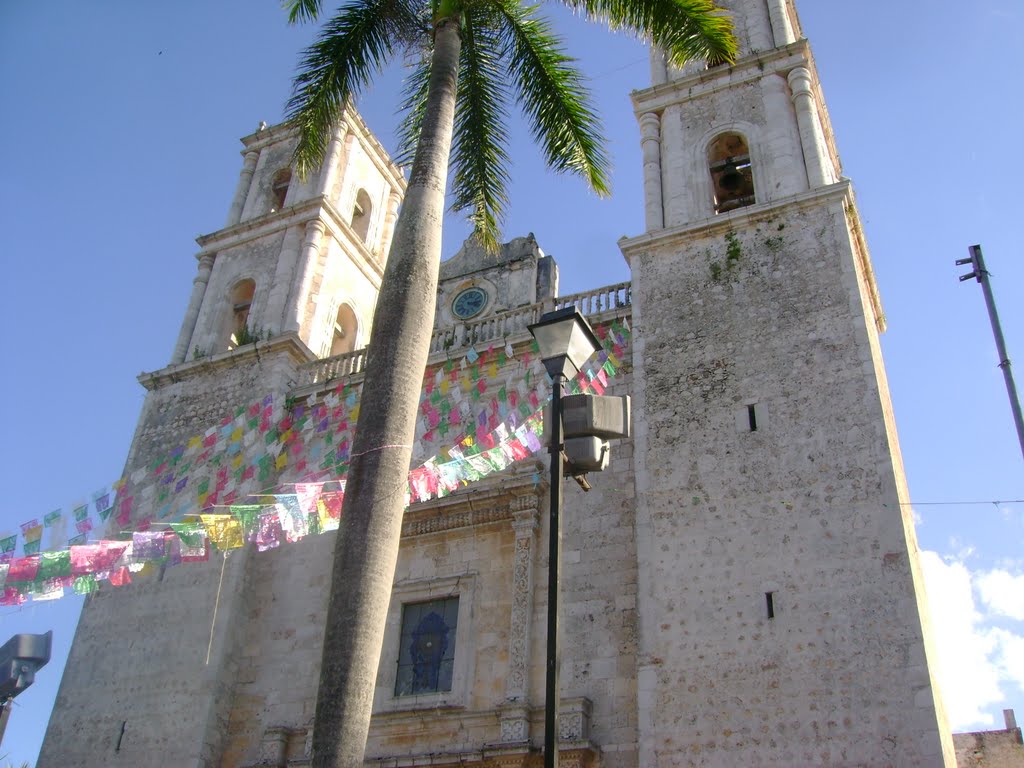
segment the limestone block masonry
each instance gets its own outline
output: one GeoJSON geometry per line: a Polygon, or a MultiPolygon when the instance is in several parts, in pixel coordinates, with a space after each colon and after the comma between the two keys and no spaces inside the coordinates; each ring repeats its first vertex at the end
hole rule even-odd
{"type": "Polygon", "coordinates": [[[640,764],[652,766],[819,765],[943,765],[943,748],[928,669],[915,581],[916,551],[903,482],[886,422],[887,397],[871,354],[876,320],[854,258],[845,184],[824,193],[686,232],[623,245],[631,259],[636,343],[634,396],[637,410],[636,460],[639,651],[640,764]]]}
{"type": "MultiPolygon", "coordinates": [[[[671,67],[652,53],[653,86],[633,94],[642,146],[646,233],[620,242],[633,282],[559,298],[557,267],[529,235],[488,254],[470,242],[442,267],[430,363],[431,380],[458,393],[470,423],[501,411],[508,392],[527,382],[525,359],[534,354],[527,326],[553,307],[576,306],[624,345],[606,394],[633,396],[634,435],[613,445],[609,469],[591,476],[589,494],[568,482],[563,507],[561,765],[624,768],[954,767],[953,745],[929,667],[931,643],[913,527],[878,337],[885,323],[850,183],[843,175],[814,64],[791,0],[723,0],[736,22],[741,55],[734,65],[671,67]],[[463,375],[484,349],[494,353],[486,374],[463,375]]],[[[308,765],[335,534],[328,532],[255,555],[252,545],[87,598],[38,763],[39,768],[300,768],[308,765]]],[[[148,391],[124,472],[143,474],[161,456],[268,393],[282,409],[361,387],[368,332],[405,179],[355,113],[348,110],[331,138],[321,173],[300,183],[289,175],[294,128],[266,126],[243,140],[241,170],[225,228],[199,239],[198,270],[170,365],[139,378],[148,391]]],[[[543,462],[532,456],[448,495],[407,508],[377,680],[366,762],[379,768],[536,768],[543,740],[548,497],[543,462]],[[452,645],[451,685],[400,686],[404,610],[423,603],[445,604],[444,635],[452,645]]],[[[972,757],[1010,753],[1007,737],[989,734],[974,739],[972,757]]],[[[268,470],[250,494],[299,480],[268,470]]],[[[139,492],[136,517],[153,515],[160,500],[139,492]]]]}

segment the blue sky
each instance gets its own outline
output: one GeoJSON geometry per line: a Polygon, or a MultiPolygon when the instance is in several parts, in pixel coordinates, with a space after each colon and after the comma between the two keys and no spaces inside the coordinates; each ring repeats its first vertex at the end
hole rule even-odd
{"type": "MultiPolygon", "coordinates": [[[[4,433],[0,478],[8,491],[0,505],[0,533],[73,501],[119,476],[144,396],[135,375],[167,364],[195,273],[196,236],[222,226],[241,165],[239,137],[281,119],[298,53],[314,34],[312,28],[288,28],[275,0],[163,3],[57,1],[0,5],[0,145],[5,148],[0,197],[6,300],[0,308],[4,369],[0,395],[4,433]]],[[[1024,9],[1017,0],[861,2],[798,0],[805,32],[812,42],[846,175],[853,179],[889,325],[883,345],[941,654],[937,669],[955,729],[1001,728],[1004,706],[1024,715],[1024,501],[1023,466],[979,286],[959,283],[953,262],[979,241],[985,249],[1010,351],[1024,379],[1024,270],[1015,215],[1021,197],[1015,163],[1024,115],[1014,78],[1024,67],[1024,9]]],[[[563,294],[629,278],[615,241],[642,232],[639,140],[627,93],[648,84],[645,48],[558,14],[557,23],[589,75],[606,124],[615,165],[613,198],[600,202],[575,180],[546,175],[524,132],[516,132],[508,237],[534,232],[541,247],[560,262],[563,294]]],[[[80,607],[78,597],[0,610],[0,643],[13,633],[55,630],[55,658],[16,704],[0,755],[0,765],[35,759],[80,607]]],[[[387,146],[391,147],[401,69],[395,67],[360,100],[360,110],[387,146]]],[[[462,221],[448,221],[445,254],[452,254],[467,232],[462,221]]]]}

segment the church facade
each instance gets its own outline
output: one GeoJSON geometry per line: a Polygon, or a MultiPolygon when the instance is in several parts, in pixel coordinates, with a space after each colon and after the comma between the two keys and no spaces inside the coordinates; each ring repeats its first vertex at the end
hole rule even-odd
{"type": "MultiPolygon", "coordinates": [[[[670,68],[652,54],[652,86],[633,95],[643,150],[645,233],[620,241],[632,282],[559,297],[557,267],[532,236],[514,239],[492,255],[470,243],[443,264],[415,466],[430,466],[444,446],[486,443],[522,427],[546,396],[526,327],[548,310],[576,305],[606,341],[603,362],[584,383],[594,391],[633,397],[634,436],[614,445],[609,469],[590,476],[591,492],[567,486],[563,518],[560,753],[562,765],[638,768],[689,766],[955,766],[952,743],[929,665],[932,652],[916,543],[878,339],[884,319],[850,183],[842,174],[812,57],[791,0],[726,0],[736,22],[741,54],[733,66],[670,68]]],[[[126,464],[126,476],[139,477],[131,519],[155,515],[166,495],[149,469],[177,445],[189,445],[243,405],[272,402],[276,430],[319,438],[315,421],[357,401],[368,331],[405,179],[355,113],[350,111],[334,133],[320,174],[300,184],[289,168],[296,135],[288,126],[265,128],[243,140],[243,168],[224,229],[201,238],[193,291],[169,366],[139,377],[148,393],[126,464]]],[[[335,533],[324,533],[257,552],[256,542],[87,598],[38,766],[307,766],[335,533]]],[[[543,743],[547,488],[542,453],[524,450],[504,467],[447,494],[411,491],[378,675],[366,762],[382,766],[534,766],[543,743]]],[[[288,448],[229,493],[214,468],[199,497],[212,508],[244,502],[304,481],[314,462],[293,462],[288,448]]]]}

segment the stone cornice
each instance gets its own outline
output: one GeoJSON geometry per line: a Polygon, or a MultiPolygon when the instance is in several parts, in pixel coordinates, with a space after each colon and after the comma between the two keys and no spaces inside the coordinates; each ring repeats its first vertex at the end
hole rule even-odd
{"type": "Polygon", "coordinates": [[[278,211],[254,218],[209,234],[197,237],[196,241],[203,249],[195,255],[197,259],[262,238],[296,225],[304,225],[319,219],[324,222],[333,236],[343,241],[362,258],[352,260],[372,284],[379,286],[383,275],[383,264],[356,235],[334,206],[322,195],[296,203],[278,211]]]}
{"type": "MultiPolygon", "coordinates": [[[[375,137],[359,114],[352,107],[347,107],[341,120],[351,132],[359,134],[360,139],[374,151],[368,153],[369,157],[380,172],[395,186],[404,192],[407,184],[401,167],[391,161],[389,155],[383,146],[375,137]]],[[[298,129],[292,124],[287,122],[264,128],[242,138],[241,141],[244,147],[241,153],[261,150],[265,147],[298,134],[298,129]]]]}
{"type": "Polygon", "coordinates": [[[475,483],[469,492],[458,492],[446,497],[413,504],[406,510],[402,525],[402,537],[407,538],[515,519],[518,513],[539,508],[540,499],[548,486],[542,464],[536,461],[526,461],[515,465],[510,471],[499,473],[475,483]],[[538,485],[533,478],[539,472],[543,478],[538,485]]]}
{"type": "Polygon", "coordinates": [[[860,223],[851,182],[846,178],[834,184],[772,201],[749,206],[684,225],[667,228],[630,238],[620,238],[618,245],[628,264],[634,255],[656,249],[676,247],[692,243],[694,238],[722,235],[739,225],[744,226],[772,216],[787,208],[808,208],[833,203],[842,204],[848,216],[854,241],[854,256],[862,270],[870,300],[876,326],[880,332],[885,330],[885,318],[873,269],[860,223]]]}
{"type": "Polygon", "coordinates": [[[822,92],[814,58],[808,41],[803,38],[788,45],[749,55],[730,66],[720,66],[683,76],[649,88],[632,92],[631,97],[637,117],[650,112],[659,113],[671,105],[680,104],[707,96],[716,92],[758,80],[768,74],[784,75],[796,67],[805,66],[811,73],[812,87],[829,153],[838,173],[843,172],[827,107],[822,92]]]}
{"type": "Polygon", "coordinates": [[[617,242],[628,263],[634,254],[656,248],[687,243],[695,236],[706,236],[723,234],[739,225],[745,225],[776,214],[783,208],[807,208],[830,202],[845,202],[853,205],[852,186],[848,179],[832,185],[771,201],[748,206],[695,221],[691,223],[665,228],[630,238],[622,238],[617,242]]]}
{"type": "Polygon", "coordinates": [[[293,225],[302,224],[319,217],[330,207],[324,196],[317,196],[288,206],[278,211],[265,214],[196,238],[196,242],[203,248],[196,257],[237,246],[285,229],[293,225]]]}
{"type": "Polygon", "coordinates": [[[193,360],[171,365],[157,371],[140,373],[137,379],[146,389],[151,391],[198,376],[204,376],[227,370],[240,364],[249,364],[260,361],[264,356],[283,354],[291,358],[294,363],[301,364],[317,358],[300,339],[295,332],[288,332],[264,341],[259,341],[242,346],[236,349],[193,360]]]}
{"type": "Polygon", "coordinates": [[[345,115],[346,120],[353,132],[358,134],[362,140],[375,151],[368,153],[371,160],[381,173],[404,194],[407,184],[402,168],[391,160],[389,155],[382,145],[357,112],[351,109],[347,109],[345,115]],[[381,158],[387,158],[386,162],[381,158]]]}
{"type": "Polygon", "coordinates": [[[632,92],[631,98],[637,115],[649,112],[660,112],[668,106],[694,100],[748,82],[752,82],[774,73],[785,73],[798,66],[813,66],[808,42],[804,39],[782,47],[752,54],[729,66],[720,66],[683,76],[643,90],[632,92]]]}

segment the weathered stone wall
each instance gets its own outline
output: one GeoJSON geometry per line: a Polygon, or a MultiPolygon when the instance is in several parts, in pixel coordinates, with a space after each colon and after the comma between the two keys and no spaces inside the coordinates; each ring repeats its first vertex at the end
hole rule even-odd
{"type": "Polygon", "coordinates": [[[631,249],[636,340],[637,480],[640,637],[639,682],[641,764],[655,766],[812,765],[942,765],[942,754],[911,566],[917,547],[906,535],[902,476],[892,457],[882,393],[872,357],[874,319],[854,263],[843,195],[836,192],[662,238],[631,249]]]}
{"type": "MultiPolygon", "coordinates": [[[[570,478],[564,484],[562,591],[562,663],[561,676],[562,698],[585,697],[591,701],[590,738],[602,751],[602,765],[611,768],[634,768],[638,765],[636,699],[637,626],[637,551],[634,533],[635,503],[633,476],[633,439],[611,441],[611,465],[603,472],[588,475],[593,490],[584,493],[570,478]]],[[[543,705],[547,596],[547,524],[540,532],[542,570],[538,569],[535,590],[533,689],[537,692],[536,704],[543,705]]],[[[628,363],[606,393],[615,396],[631,395],[635,382],[628,363]]],[[[537,731],[542,745],[543,728],[539,725],[537,731]]]]}
{"type": "Polygon", "coordinates": [[[321,249],[310,300],[306,306],[306,325],[309,329],[310,348],[322,356],[329,356],[338,308],[343,304],[348,304],[356,315],[358,322],[355,349],[364,348],[369,341],[373,315],[380,278],[376,271],[358,265],[347,255],[346,248],[337,238],[330,235],[321,249]]]}
{"type": "MultiPolygon", "coordinates": [[[[106,586],[86,600],[39,760],[38,766],[218,766],[232,700],[251,593],[246,587],[248,551],[237,551],[227,559],[215,555],[210,562],[169,569],[117,589],[106,586]]],[[[237,405],[253,403],[272,391],[284,395],[302,356],[295,342],[283,340],[258,354],[254,348],[175,367],[143,378],[149,389],[125,469],[125,477],[137,476],[155,460],[234,413],[237,405]]],[[[159,502],[148,483],[138,483],[133,521],[156,514],[159,502]]]]}
{"type": "Polygon", "coordinates": [[[476,319],[540,301],[550,297],[538,295],[538,265],[545,257],[532,235],[525,237],[520,237],[502,245],[496,253],[489,253],[474,239],[468,239],[456,254],[442,263],[435,317],[435,327],[450,327],[462,321],[452,313],[452,301],[459,293],[475,285],[486,292],[488,300],[476,319]]]}
{"type": "Polygon", "coordinates": [[[1024,764],[1024,747],[1020,727],[1008,730],[953,734],[958,768],[1021,768],[1024,764]]]}
{"type": "Polygon", "coordinates": [[[41,768],[93,768],[152,766],[211,766],[219,764],[213,757],[221,751],[221,735],[227,731],[227,715],[239,639],[236,630],[245,605],[244,575],[246,555],[234,555],[226,562],[218,557],[206,563],[168,570],[165,574],[114,589],[103,589],[86,600],[37,764],[41,768]]]}
{"type": "Polygon", "coordinates": [[[807,180],[796,122],[790,103],[790,93],[784,73],[758,71],[757,75],[727,90],[716,89],[710,81],[695,83],[692,90],[684,89],[679,94],[687,94],[682,103],[670,103],[661,114],[661,142],[665,150],[662,161],[665,221],[666,228],[714,216],[713,198],[714,194],[708,170],[707,150],[711,142],[722,133],[733,131],[743,135],[749,145],[757,202],[764,202],[781,199],[807,189],[807,180]],[[700,94],[691,98],[693,90],[700,94]]]}
{"type": "MultiPolygon", "coordinates": [[[[246,197],[241,219],[244,222],[270,213],[276,204],[273,188],[274,177],[280,172],[289,170],[297,141],[295,134],[280,126],[276,126],[265,133],[268,143],[258,142],[259,159],[246,197]]],[[[310,174],[304,182],[293,173],[285,199],[285,206],[291,205],[299,201],[308,199],[315,194],[317,174],[310,174]]],[[[258,140],[262,134],[256,134],[258,140]]]]}
{"type": "Polygon", "coordinates": [[[217,253],[186,360],[227,351],[233,327],[232,289],[243,279],[252,279],[256,286],[247,324],[250,332],[267,334],[281,331],[281,317],[271,317],[268,311],[268,299],[272,286],[272,279],[287,231],[281,228],[258,239],[227,248],[217,253]]]}

